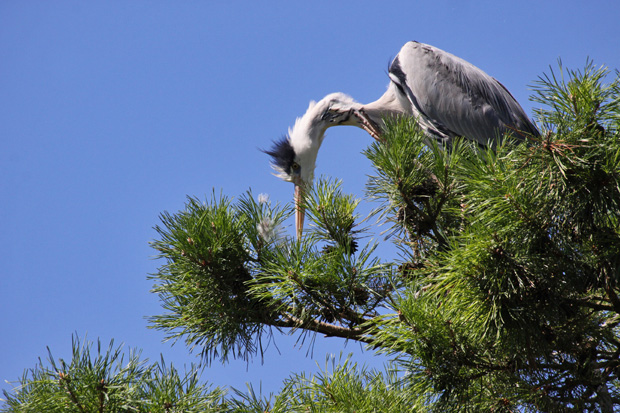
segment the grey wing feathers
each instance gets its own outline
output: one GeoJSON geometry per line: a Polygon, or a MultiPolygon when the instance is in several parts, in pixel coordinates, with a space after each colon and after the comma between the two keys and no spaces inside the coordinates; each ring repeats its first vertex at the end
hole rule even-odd
{"type": "Polygon", "coordinates": [[[431,46],[415,42],[409,42],[401,50],[390,67],[390,77],[400,92],[405,94],[412,105],[414,114],[419,115],[422,126],[432,135],[441,140],[445,141],[455,136],[463,136],[482,144],[494,142],[506,132],[510,132],[515,138],[522,138],[526,135],[538,135],[538,131],[528,118],[519,104],[502,84],[473,65],[453,55],[431,46]]]}

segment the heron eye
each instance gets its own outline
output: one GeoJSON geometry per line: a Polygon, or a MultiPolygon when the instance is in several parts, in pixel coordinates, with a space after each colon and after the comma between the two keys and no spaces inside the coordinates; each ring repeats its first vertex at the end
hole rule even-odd
{"type": "Polygon", "coordinates": [[[294,162],[295,163],[292,163],[291,167],[293,171],[298,171],[300,169],[300,165],[299,164],[294,162]]]}

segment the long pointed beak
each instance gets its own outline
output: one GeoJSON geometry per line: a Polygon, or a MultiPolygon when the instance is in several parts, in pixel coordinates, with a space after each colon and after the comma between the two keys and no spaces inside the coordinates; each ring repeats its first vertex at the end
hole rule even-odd
{"type": "Polygon", "coordinates": [[[303,203],[303,197],[304,191],[303,186],[299,183],[295,183],[295,191],[294,195],[295,207],[295,218],[297,239],[300,240],[302,235],[305,215],[305,211],[303,203]]]}

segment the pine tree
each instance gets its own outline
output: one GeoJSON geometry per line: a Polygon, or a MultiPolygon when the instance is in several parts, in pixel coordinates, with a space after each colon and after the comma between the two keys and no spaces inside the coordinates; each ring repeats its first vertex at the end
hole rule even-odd
{"type": "MultiPolygon", "coordinates": [[[[248,192],[236,200],[214,194],[210,200],[189,199],[183,212],[162,214],[157,240],[151,243],[165,263],[151,276],[165,312],[150,318],[151,327],[165,331],[168,337],[200,349],[204,360],[254,357],[262,353],[261,340],[276,330],[302,335],[319,334],[359,341],[393,358],[394,364],[384,372],[369,371],[345,359],[315,376],[294,375],[287,380],[281,393],[270,398],[239,390],[221,399],[220,390],[198,392],[213,403],[210,411],[495,411],[594,411],[611,412],[620,406],[620,285],[620,75],[607,84],[608,71],[588,62],[583,71],[553,71],[536,81],[534,101],[542,106],[535,112],[542,131],[541,137],[526,136],[522,145],[508,139],[494,149],[481,149],[459,139],[446,149],[428,143],[413,119],[391,122],[381,142],[375,142],[364,152],[376,169],[367,186],[367,197],[379,204],[372,216],[391,227],[377,242],[370,238],[374,225],[356,212],[360,199],[343,193],[338,181],[323,178],[306,194],[305,203],[310,224],[300,241],[287,237],[281,229],[294,206],[273,204],[248,192]],[[378,244],[392,242],[401,254],[399,260],[389,261],[376,256],[378,244]]],[[[39,391],[33,373],[7,411],[20,411],[20,401],[39,391]]],[[[75,404],[57,372],[50,388],[75,404]]]]}

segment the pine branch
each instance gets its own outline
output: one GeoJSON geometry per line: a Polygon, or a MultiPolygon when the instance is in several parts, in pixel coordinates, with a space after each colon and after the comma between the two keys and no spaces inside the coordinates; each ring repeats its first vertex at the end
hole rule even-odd
{"type": "Polygon", "coordinates": [[[605,291],[612,305],[615,312],[619,314],[620,314],[620,299],[614,290],[614,288],[609,284],[611,283],[607,283],[605,286],[605,291]]]}
{"type": "Polygon", "coordinates": [[[306,329],[323,334],[328,337],[338,337],[355,340],[369,344],[373,344],[372,340],[364,336],[366,329],[358,328],[348,328],[327,323],[311,319],[312,320],[303,320],[291,315],[283,315],[288,319],[297,327],[306,329]]]}

